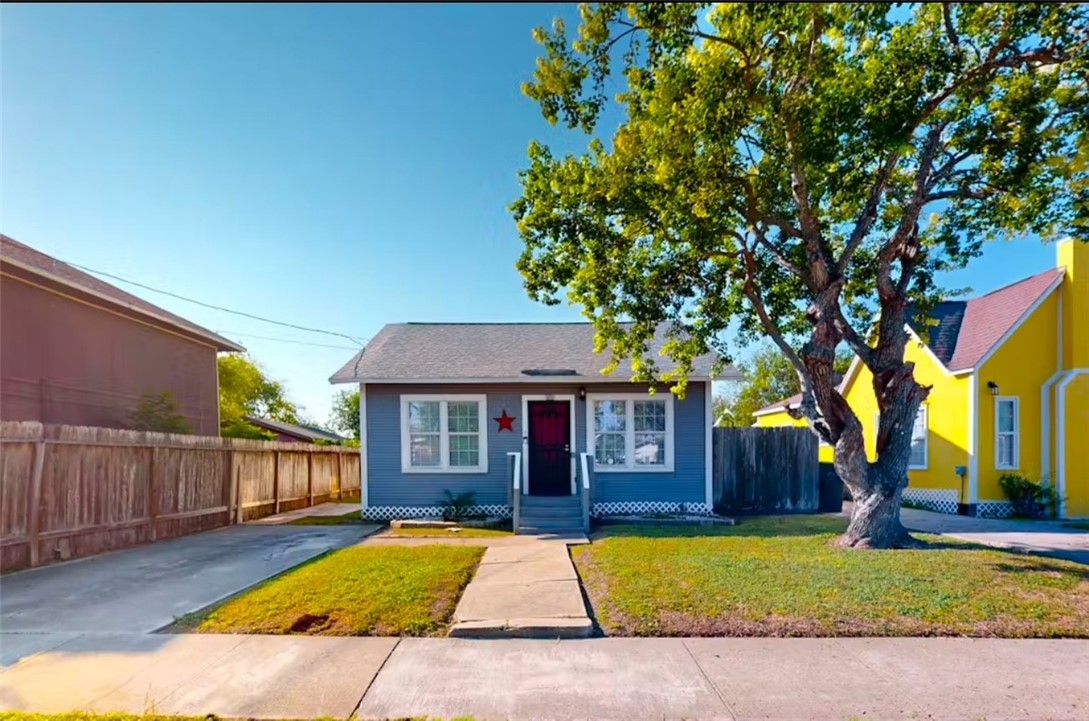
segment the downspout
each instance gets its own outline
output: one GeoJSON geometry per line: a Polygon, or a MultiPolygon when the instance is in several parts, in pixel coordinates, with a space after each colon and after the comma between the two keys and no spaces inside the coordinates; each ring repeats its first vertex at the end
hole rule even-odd
{"type": "Polygon", "coordinates": [[[968,495],[967,502],[959,504],[960,515],[969,515],[974,516],[978,502],[978,489],[979,475],[978,466],[979,438],[978,399],[978,368],[970,374],[968,408],[968,495]]]}
{"type": "Polygon", "coordinates": [[[1064,352],[1063,337],[1064,333],[1063,316],[1063,296],[1061,287],[1057,302],[1057,360],[1056,371],[1043,385],[1041,389],[1041,465],[1043,480],[1049,484],[1051,480],[1051,402],[1051,386],[1060,379],[1064,372],[1064,352]]]}
{"type": "Polygon", "coordinates": [[[1056,478],[1056,487],[1059,497],[1059,518],[1066,518],[1066,443],[1067,439],[1066,416],[1066,389],[1079,375],[1089,375],[1089,369],[1071,369],[1058,384],[1056,388],[1056,426],[1057,446],[1056,465],[1057,469],[1056,478]]]}

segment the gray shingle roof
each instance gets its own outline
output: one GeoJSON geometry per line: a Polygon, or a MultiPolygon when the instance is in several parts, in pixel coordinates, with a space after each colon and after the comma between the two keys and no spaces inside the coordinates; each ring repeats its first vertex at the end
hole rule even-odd
{"type": "Polygon", "coordinates": [[[343,441],[347,438],[330,431],[312,426],[300,424],[294,424],[270,419],[247,416],[245,420],[250,423],[266,429],[305,439],[312,440],[343,441]]]}
{"type": "MultiPolygon", "coordinates": [[[[594,329],[590,323],[450,323],[387,324],[363,349],[330,378],[331,383],[443,380],[471,381],[537,381],[571,379],[586,381],[628,381],[631,377],[630,363],[624,362],[608,377],[599,372],[610,362],[610,353],[594,354],[594,329]]],[[[657,355],[665,340],[664,331],[660,331],[648,354],[663,372],[676,365],[669,359],[657,355]]],[[[716,357],[711,352],[697,358],[693,377],[708,377],[716,357]]],[[[722,379],[739,378],[735,369],[715,377],[722,379]]]]}

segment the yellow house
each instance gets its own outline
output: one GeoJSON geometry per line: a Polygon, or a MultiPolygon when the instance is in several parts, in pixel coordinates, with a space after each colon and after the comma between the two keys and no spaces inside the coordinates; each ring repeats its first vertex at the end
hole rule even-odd
{"type": "MultiPolygon", "coordinates": [[[[971,300],[942,302],[934,310],[927,344],[913,330],[904,357],[915,364],[916,380],[933,388],[916,417],[906,500],[942,512],[1001,517],[1011,512],[997,481],[1002,474],[1013,473],[1035,480],[1049,480],[1059,492],[1061,517],[1089,517],[1089,243],[1069,239],[1058,244],[1057,267],[971,300]]],[[[839,387],[863,424],[869,456],[874,458],[877,414],[871,374],[856,358],[839,387]]],[[[756,426],[805,425],[785,412],[801,399],[796,395],[754,413],[756,426]]],[[[831,462],[832,448],[821,445],[820,461],[831,462]]]]}

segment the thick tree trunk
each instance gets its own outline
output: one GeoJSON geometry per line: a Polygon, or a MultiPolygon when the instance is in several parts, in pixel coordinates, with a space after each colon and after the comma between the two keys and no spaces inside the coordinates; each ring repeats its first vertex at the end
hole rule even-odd
{"type": "Polygon", "coordinates": [[[902,488],[899,484],[890,492],[885,485],[879,485],[869,490],[854,491],[854,507],[850,523],[844,535],[837,539],[837,545],[845,547],[871,549],[916,548],[924,546],[923,542],[911,536],[901,522],[900,515],[902,488]]]}
{"type": "Polygon", "coordinates": [[[847,531],[837,541],[837,545],[848,548],[871,549],[917,548],[926,544],[911,536],[901,522],[900,513],[902,493],[907,484],[907,454],[900,453],[897,461],[887,456],[872,464],[868,461],[860,424],[853,414],[835,448],[835,469],[850,490],[854,501],[852,516],[847,531]]]}

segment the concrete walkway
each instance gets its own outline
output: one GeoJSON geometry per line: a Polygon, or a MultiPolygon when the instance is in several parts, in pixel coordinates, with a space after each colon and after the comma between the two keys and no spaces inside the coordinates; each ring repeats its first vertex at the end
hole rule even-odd
{"type": "Polygon", "coordinates": [[[903,508],[901,512],[902,523],[911,530],[928,533],[936,533],[971,542],[1089,564],[1089,532],[1067,526],[1060,522],[1051,521],[1012,520],[977,518],[939,513],[917,509],[903,508]]]}
{"type": "Polygon", "coordinates": [[[247,522],[254,525],[282,525],[310,517],[335,517],[347,515],[361,511],[361,504],[357,501],[352,503],[346,503],[328,502],[309,507],[284,512],[247,522]]]}
{"type": "Polygon", "coordinates": [[[367,719],[418,717],[497,719],[761,719],[803,721],[845,721],[849,719],[964,721],[970,719],[1059,720],[1089,718],[1089,641],[938,638],[868,639],[592,639],[567,641],[230,636],[3,634],[0,639],[5,654],[21,645],[22,660],[0,673],[0,710],[66,711],[85,710],[251,718],[357,717],[367,719]]]}
{"type": "Polygon", "coordinates": [[[455,637],[528,638],[586,638],[592,633],[593,627],[587,614],[579,582],[564,540],[535,540],[531,543],[488,547],[474,576],[465,590],[455,610],[454,623],[448,634],[455,637]]]}

